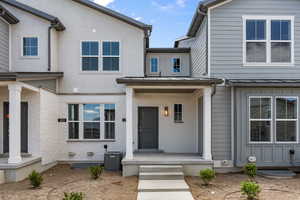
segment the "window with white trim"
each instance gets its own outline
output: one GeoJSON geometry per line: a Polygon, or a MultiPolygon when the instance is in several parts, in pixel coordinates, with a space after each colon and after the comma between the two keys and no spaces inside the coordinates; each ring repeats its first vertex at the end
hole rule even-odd
{"type": "Polygon", "coordinates": [[[83,104],[83,127],[84,139],[100,139],[100,122],[101,124],[100,117],[100,104],[83,104]]]}
{"type": "Polygon", "coordinates": [[[180,73],[181,71],[181,62],[180,58],[174,58],[172,59],[173,71],[175,73],[180,73]]]}
{"type": "Polygon", "coordinates": [[[183,121],[183,105],[181,104],[174,104],[174,122],[177,123],[182,123],[183,121]]]}
{"type": "Polygon", "coordinates": [[[272,98],[270,97],[250,97],[249,100],[249,113],[250,117],[249,118],[250,142],[256,142],[254,143],[265,142],[272,142],[271,131],[272,133],[272,98]]]}
{"type": "Polygon", "coordinates": [[[113,104],[105,104],[104,106],[105,120],[104,118],[105,130],[105,139],[114,139],[115,137],[115,105],[113,104]]]}
{"type": "Polygon", "coordinates": [[[102,44],[102,49],[103,55],[102,53],[103,61],[103,71],[119,71],[120,59],[120,44],[119,42],[111,41],[104,41],[102,44]]]}
{"type": "Polygon", "coordinates": [[[116,113],[115,104],[68,104],[68,139],[73,140],[115,140],[115,123],[116,113]]]}
{"type": "Polygon", "coordinates": [[[69,104],[68,107],[68,117],[69,135],[69,139],[79,139],[79,126],[80,122],[79,115],[79,105],[77,104],[69,104]]]}
{"type": "Polygon", "coordinates": [[[274,17],[268,16],[258,16],[254,17],[246,16],[244,18],[244,64],[274,65],[278,65],[291,64],[294,62],[294,21],[294,17],[290,16],[278,16],[274,17]]]}
{"type": "Polygon", "coordinates": [[[38,38],[36,37],[23,37],[23,56],[28,57],[34,56],[38,56],[38,38]]]}
{"type": "Polygon", "coordinates": [[[85,41],[81,42],[81,67],[82,71],[98,71],[99,69],[99,42],[97,41],[85,41]]]}
{"type": "Polygon", "coordinates": [[[153,73],[157,73],[159,68],[159,62],[157,57],[152,57],[150,60],[150,72],[153,73]]]}
{"type": "Polygon", "coordinates": [[[276,97],[276,126],[275,124],[276,132],[276,142],[297,142],[298,118],[298,98],[296,97],[276,97]]]}

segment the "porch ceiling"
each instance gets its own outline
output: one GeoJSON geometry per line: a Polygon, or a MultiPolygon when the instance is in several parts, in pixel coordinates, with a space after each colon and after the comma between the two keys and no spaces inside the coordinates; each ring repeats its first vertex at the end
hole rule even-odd
{"type": "Polygon", "coordinates": [[[201,78],[181,77],[126,77],[122,78],[118,78],[117,81],[118,84],[125,84],[131,86],[209,86],[223,83],[223,79],[211,78],[201,78]]]}
{"type": "Polygon", "coordinates": [[[195,91],[195,89],[135,89],[135,92],[138,93],[194,93],[195,91]]]}

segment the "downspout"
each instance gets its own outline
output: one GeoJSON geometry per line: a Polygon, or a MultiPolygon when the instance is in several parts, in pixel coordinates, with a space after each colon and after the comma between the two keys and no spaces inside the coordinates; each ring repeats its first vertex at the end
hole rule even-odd
{"type": "Polygon", "coordinates": [[[51,52],[51,30],[56,27],[55,26],[54,24],[51,24],[48,29],[48,71],[51,71],[51,64],[52,66],[51,59],[51,55],[52,57],[51,52]]]}
{"type": "Polygon", "coordinates": [[[147,53],[146,49],[149,48],[149,38],[151,35],[151,30],[145,30],[144,32],[145,36],[144,41],[144,74],[145,78],[147,75],[146,64],[147,60],[146,55],[147,57],[147,53]]]}

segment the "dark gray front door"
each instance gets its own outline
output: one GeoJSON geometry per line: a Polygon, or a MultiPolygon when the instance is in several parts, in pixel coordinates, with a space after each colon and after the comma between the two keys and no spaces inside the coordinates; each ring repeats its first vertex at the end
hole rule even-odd
{"type": "MultiPolygon", "coordinates": [[[[22,102],[21,105],[21,152],[24,153],[28,153],[28,103],[26,102],[22,102]]],[[[9,151],[9,104],[8,102],[4,102],[3,113],[4,114],[3,119],[4,117],[3,126],[3,131],[4,135],[3,139],[4,153],[8,153],[9,151]]]]}
{"type": "Polygon", "coordinates": [[[156,107],[139,107],[138,110],[138,145],[139,149],[158,149],[158,108],[156,107]]]}

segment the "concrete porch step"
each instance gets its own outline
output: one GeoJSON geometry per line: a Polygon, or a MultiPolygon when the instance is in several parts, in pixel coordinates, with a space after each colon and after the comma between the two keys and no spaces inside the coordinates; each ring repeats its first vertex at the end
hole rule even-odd
{"type": "Polygon", "coordinates": [[[146,180],[139,180],[138,191],[141,192],[172,192],[189,191],[189,187],[184,180],[171,180],[173,181],[167,180],[150,180],[152,181],[146,180]]]}
{"type": "Polygon", "coordinates": [[[190,192],[139,192],[138,195],[137,200],[194,200],[190,192]]]}
{"type": "Polygon", "coordinates": [[[184,179],[184,175],[183,172],[140,172],[139,175],[139,179],[142,180],[182,180],[184,179]]]}
{"type": "Polygon", "coordinates": [[[143,165],[139,167],[139,172],[181,172],[183,171],[183,167],[180,165],[143,165]]]}

